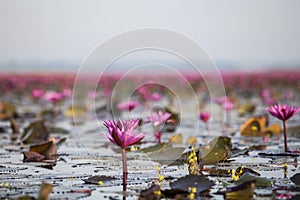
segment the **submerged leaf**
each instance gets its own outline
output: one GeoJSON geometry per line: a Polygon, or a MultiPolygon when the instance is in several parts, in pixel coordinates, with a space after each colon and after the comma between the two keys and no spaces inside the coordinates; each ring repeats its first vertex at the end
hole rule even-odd
{"type": "Polygon", "coordinates": [[[49,134],[48,130],[45,125],[43,120],[41,120],[33,122],[26,127],[21,137],[22,142],[26,144],[30,143],[34,143],[46,141],[49,136],[49,134]]]}
{"type": "Polygon", "coordinates": [[[191,188],[196,188],[196,192],[194,193],[200,193],[205,191],[211,188],[214,184],[214,182],[210,180],[206,177],[203,175],[187,175],[187,176],[180,178],[179,179],[175,181],[170,183],[170,186],[172,189],[179,190],[186,192],[191,192],[191,188]]]}

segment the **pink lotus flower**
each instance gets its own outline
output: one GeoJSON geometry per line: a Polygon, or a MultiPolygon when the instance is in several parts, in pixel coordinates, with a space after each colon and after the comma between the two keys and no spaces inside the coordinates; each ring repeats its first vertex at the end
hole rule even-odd
{"type": "Polygon", "coordinates": [[[47,91],[44,95],[44,99],[53,103],[55,103],[61,100],[63,97],[61,93],[53,91],[47,91]]]}
{"type": "Polygon", "coordinates": [[[172,120],[168,120],[171,116],[171,114],[167,112],[165,113],[161,112],[163,111],[159,111],[157,112],[153,112],[149,118],[148,116],[148,120],[150,120],[147,122],[152,122],[154,126],[158,126],[166,122],[172,122],[172,120]]]}
{"type": "Polygon", "coordinates": [[[225,101],[222,105],[225,110],[228,111],[232,110],[234,108],[234,104],[228,100],[229,101],[225,101]]]}
{"type": "Polygon", "coordinates": [[[41,98],[44,94],[44,91],[39,89],[33,89],[31,93],[32,97],[36,99],[37,99],[41,98]]]}
{"type": "Polygon", "coordinates": [[[156,101],[160,101],[161,99],[161,95],[159,93],[155,92],[153,94],[152,92],[151,99],[151,100],[156,101]]]}
{"type": "Polygon", "coordinates": [[[128,102],[120,102],[117,106],[118,109],[125,111],[130,111],[137,107],[139,104],[137,101],[130,101],[128,102]]]}
{"type": "Polygon", "coordinates": [[[72,95],[72,90],[68,89],[64,89],[62,92],[63,97],[71,97],[72,95]]]}
{"type": "Polygon", "coordinates": [[[269,108],[266,109],[270,114],[279,119],[283,121],[285,121],[292,117],[293,115],[297,114],[300,110],[300,108],[295,108],[293,105],[289,106],[285,104],[283,107],[281,104],[277,104],[279,105],[274,105],[269,108]]]}
{"type": "Polygon", "coordinates": [[[203,111],[205,112],[201,112],[199,116],[199,119],[203,121],[206,125],[206,130],[208,131],[209,128],[208,123],[208,122],[210,118],[210,113],[208,112],[203,111]]]}
{"type": "Polygon", "coordinates": [[[123,191],[126,191],[126,183],[128,171],[127,173],[126,151],[126,147],[137,143],[143,139],[145,135],[146,134],[136,134],[134,133],[134,129],[136,129],[139,123],[140,119],[136,119],[138,120],[130,120],[126,121],[118,120],[120,121],[108,120],[104,121],[104,125],[107,127],[109,134],[105,136],[113,143],[121,147],[122,151],[123,174],[123,191]]]}
{"type": "Polygon", "coordinates": [[[289,119],[300,111],[300,108],[295,108],[293,105],[289,106],[285,104],[283,107],[281,104],[277,104],[279,105],[274,105],[266,109],[270,114],[279,119],[283,121],[284,139],[284,144],[286,153],[288,150],[287,144],[286,127],[286,120],[288,120],[289,119]]]}
{"type": "Polygon", "coordinates": [[[215,98],[214,99],[213,101],[218,104],[221,105],[225,104],[224,103],[229,101],[229,98],[227,96],[224,96],[215,98]]]}
{"type": "Polygon", "coordinates": [[[134,131],[138,126],[140,119],[136,119],[138,120],[130,120],[126,121],[118,120],[120,121],[108,120],[104,121],[104,126],[106,126],[108,130],[109,134],[110,135],[106,135],[107,139],[108,139],[113,143],[121,147],[122,148],[126,148],[126,147],[137,143],[142,140],[145,135],[146,134],[135,134],[134,131]]]}
{"type": "Polygon", "coordinates": [[[205,112],[201,112],[199,116],[199,119],[203,121],[205,123],[207,123],[210,118],[210,113],[208,112],[203,111],[205,112]]]}
{"type": "Polygon", "coordinates": [[[93,91],[88,91],[87,97],[90,99],[96,100],[94,99],[96,99],[98,95],[97,92],[93,91]]]}

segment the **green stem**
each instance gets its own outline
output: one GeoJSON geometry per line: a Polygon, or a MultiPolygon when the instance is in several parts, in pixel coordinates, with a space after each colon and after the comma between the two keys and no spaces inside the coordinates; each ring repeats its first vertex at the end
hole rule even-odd
{"type": "Polygon", "coordinates": [[[286,127],[286,122],[287,121],[283,120],[283,125],[284,139],[284,144],[285,152],[288,152],[287,142],[286,127]]]}
{"type": "Polygon", "coordinates": [[[123,189],[124,193],[126,191],[127,183],[126,184],[127,176],[128,173],[127,170],[126,153],[126,149],[124,148],[122,148],[122,155],[123,171],[123,189]]]}

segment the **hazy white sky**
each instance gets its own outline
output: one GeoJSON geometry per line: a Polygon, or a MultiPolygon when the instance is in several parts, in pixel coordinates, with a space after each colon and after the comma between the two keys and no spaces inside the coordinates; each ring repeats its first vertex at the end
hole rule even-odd
{"type": "Polygon", "coordinates": [[[237,68],[241,67],[258,66],[300,65],[300,0],[285,0],[279,1],[275,0],[223,1],[201,1],[197,0],[193,1],[162,0],[152,1],[137,0],[129,1],[116,1],[112,0],[102,1],[91,0],[79,1],[74,0],[52,1],[29,0],[25,1],[9,0],[0,0],[0,7],[0,67],[5,68],[12,66],[16,63],[40,62],[44,63],[51,62],[57,62],[72,63],[77,68],[81,63],[96,46],[112,36],[124,31],[144,27],[156,27],[174,30],[185,34],[204,46],[212,58],[218,63],[226,63],[233,64],[237,68]]]}

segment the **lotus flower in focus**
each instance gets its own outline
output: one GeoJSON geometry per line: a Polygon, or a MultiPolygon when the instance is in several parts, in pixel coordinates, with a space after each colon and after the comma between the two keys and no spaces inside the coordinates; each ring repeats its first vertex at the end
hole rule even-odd
{"type": "Polygon", "coordinates": [[[266,109],[270,114],[279,119],[283,121],[284,140],[285,153],[286,152],[288,151],[287,143],[286,126],[286,120],[288,120],[289,119],[300,111],[300,108],[295,108],[295,106],[291,105],[289,106],[285,104],[286,105],[277,104],[279,105],[274,105],[266,109]]]}
{"type": "Polygon", "coordinates": [[[285,121],[289,119],[294,115],[298,113],[300,110],[300,108],[294,108],[296,107],[292,105],[290,106],[286,105],[286,104],[282,106],[281,104],[277,104],[279,105],[274,105],[268,108],[267,109],[268,112],[275,117],[283,121],[285,121]]]}
{"type": "Polygon", "coordinates": [[[136,134],[134,131],[138,126],[140,119],[135,119],[137,120],[129,120],[125,121],[119,120],[118,121],[112,120],[108,120],[104,121],[104,125],[108,130],[109,134],[105,136],[111,141],[111,142],[121,147],[122,148],[126,148],[126,147],[137,143],[142,140],[145,135],[146,134],[136,134]]]}

